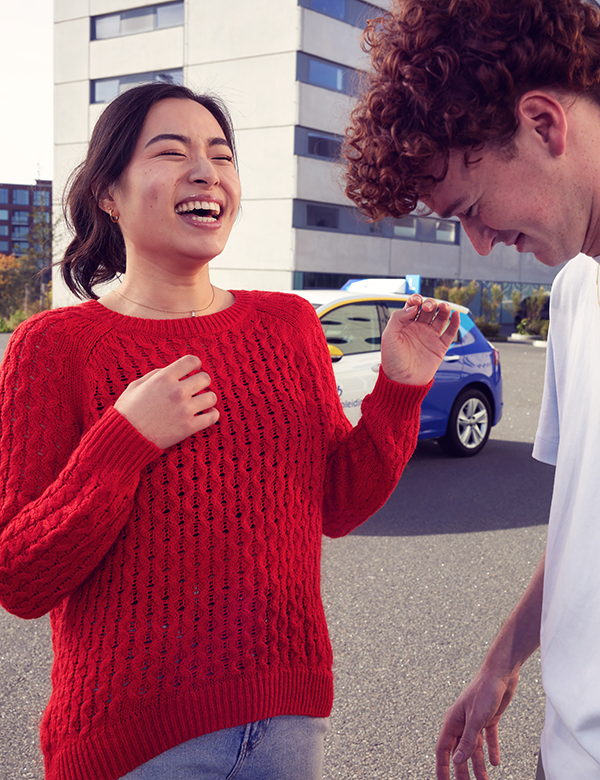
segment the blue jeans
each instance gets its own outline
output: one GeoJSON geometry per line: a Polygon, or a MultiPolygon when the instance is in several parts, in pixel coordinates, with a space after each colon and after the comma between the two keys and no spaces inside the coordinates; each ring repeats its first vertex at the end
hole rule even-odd
{"type": "Polygon", "coordinates": [[[280,716],[241,726],[214,732],[183,743],[159,755],[122,777],[121,780],[322,780],[324,736],[328,727],[328,719],[297,716],[280,716]]]}

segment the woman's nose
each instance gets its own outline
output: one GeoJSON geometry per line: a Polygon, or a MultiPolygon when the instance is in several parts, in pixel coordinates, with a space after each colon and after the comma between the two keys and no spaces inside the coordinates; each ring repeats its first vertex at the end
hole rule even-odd
{"type": "Polygon", "coordinates": [[[219,183],[220,179],[217,168],[213,165],[211,161],[205,157],[199,157],[194,163],[189,173],[189,180],[195,183],[203,183],[211,186],[219,183]]]}

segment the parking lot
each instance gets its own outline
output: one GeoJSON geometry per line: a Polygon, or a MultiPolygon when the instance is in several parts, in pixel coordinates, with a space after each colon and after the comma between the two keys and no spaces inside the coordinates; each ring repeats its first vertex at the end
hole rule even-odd
{"type": "MultiPolygon", "coordinates": [[[[348,538],[324,541],[323,593],[334,648],[336,697],[326,749],[326,780],[434,778],[434,745],[445,709],[474,674],[495,632],[526,586],[544,547],[553,469],[530,459],[542,389],[545,350],[521,344],[499,344],[503,369],[505,413],[483,452],[474,459],[448,459],[433,441],[420,444],[393,496],[383,509],[348,538]]],[[[36,780],[44,777],[38,749],[37,725],[48,693],[51,652],[48,618],[23,622],[0,610],[0,780],[36,780]]],[[[543,699],[537,654],[525,665],[517,695],[501,724],[502,765],[491,777],[533,780],[543,715],[543,699]]]]}

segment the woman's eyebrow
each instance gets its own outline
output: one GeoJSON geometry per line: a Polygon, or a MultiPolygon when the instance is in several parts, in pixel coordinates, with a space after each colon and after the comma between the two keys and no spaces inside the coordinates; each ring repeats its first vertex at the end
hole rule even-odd
{"type": "Polygon", "coordinates": [[[191,140],[189,137],[177,134],[171,133],[164,133],[156,136],[149,140],[145,146],[145,148],[157,142],[164,140],[173,140],[178,141],[186,145],[191,145],[191,140]]]}
{"type": "MultiPolygon", "coordinates": [[[[172,133],[162,133],[149,140],[145,146],[146,148],[155,143],[165,140],[170,140],[177,141],[185,145],[191,145],[191,140],[188,136],[172,133]]],[[[215,137],[207,140],[207,145],[210,147],[218,145],[222,145],[230,148],[230,145],[226,139],[221,137],[215,137]]]]}

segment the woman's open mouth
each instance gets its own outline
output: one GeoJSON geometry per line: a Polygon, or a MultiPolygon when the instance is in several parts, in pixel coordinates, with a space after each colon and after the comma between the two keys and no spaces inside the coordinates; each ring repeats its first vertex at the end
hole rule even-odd
{"type": "Polygon", "coordinates": [[[219,220],[221,215],[221,205],[215,201],[207,200],[194,200],[178,204],[175,208],[176,213],[182,215],[189,217],[196,222],[209,223],[213,223],[219,220]]]}

